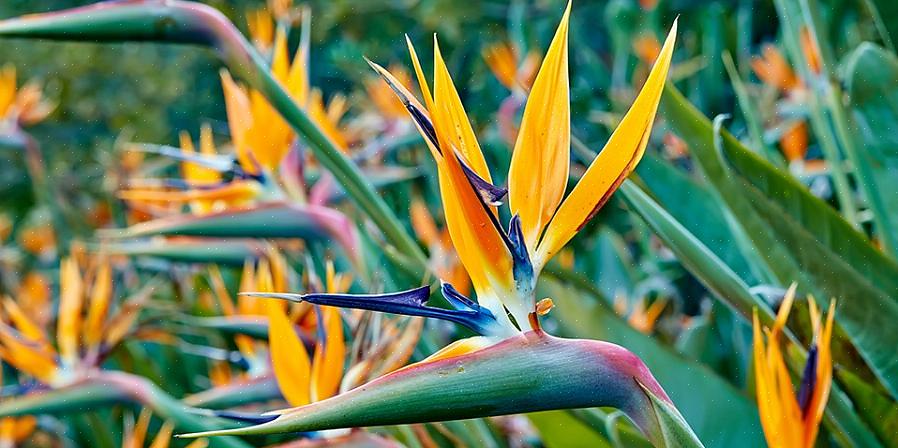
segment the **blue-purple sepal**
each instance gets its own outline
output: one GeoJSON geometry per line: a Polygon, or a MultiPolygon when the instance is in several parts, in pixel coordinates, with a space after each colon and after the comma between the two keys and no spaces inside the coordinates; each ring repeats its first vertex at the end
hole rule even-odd
{"type": "Polygon", "coordinates": [[[275,298],[297,302],[307,302],[312,304],[365,310],[440,319],[458,323],[480,334],[493,334],[492,328],[497,324],[495,316],[488,310],[460,294],[449,283],[443,283],[442,290],[447,300],[456,309],[452,310],[425,305],[430,296],[430,287],[426,286],[404,291],[380,294],[338,294],[318,293],[302,294],[247,292],[241,294],[257,297],[275,298]]]}

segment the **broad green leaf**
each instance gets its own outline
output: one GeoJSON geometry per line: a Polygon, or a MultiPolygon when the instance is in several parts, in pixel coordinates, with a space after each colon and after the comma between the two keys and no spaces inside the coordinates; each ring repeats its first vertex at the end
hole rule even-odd
{"type": "MultiPolygon", "coordinates": [[[[634,184],[625,182],[620,190],[631,207],[646,220],[653,229],[675,253],[682,263],[720,299],[746,320],[750,318],[752,308],[757,307],[766,326],[772,321],[772,313],[767,305],[760,301],[748,291],[747,286],[723,263],[634,184]]],[[[875,436],[857,418],[848,401],[840,399],[843,395],[835,383],[831,398],[827,406],[827,420],[839,424],[845,436],[858,446],[877,446],[875,436]]],[[[689,408],[682,404],[684,415],[690,417],[689,408]]],[[[621,341],[621,343],[633,348],[633,341],[621,341]]],[[[634,348],[637,352],[649,359],[655,358],[639,351],[634,348]]],[[[701,424],[693,424],[702,435],[701,424]]],[[[599,325],[592,325],[592,328],[602,328],[606,325],[599,325]]],[[[592,337],[607,338],[595,333],[592,337]]]]}
{"type": "Polygon", "coordinates": [[[695,434],[676,409],[668,402],[661,399],[648,389],[644,388],[646,394],[651,400],[655,414],[662,430],[664,447],[675,448],[704,447],[695,434]]]}
{"type": "Polygon", "coordinates": [[[628,205],[633,208],[666,243],[682,263],[702,281],[708,288],[728,305],[744,316],[751,316],[753,308],[758,307],[764,322],[772,322],[772,313],[764,302],[749,292],[749,286],[740,278],[709,249],[634,183],[627,181],[622,186],[620,190],[628,205]]]}
{"type": "Polygon", "coordinates": [[[892,53],[871,43],[863,43],[850,54],[844,64],[844,79],[848,102],[853,118],[853,132],[862,150],[858,152],[858,159],[855,163],[862,164],[863,169],[857,172],[861,182],[867,183],[867,201],[883,212],[882,221],[876,221],[874,231],[893,255],[898,254],[898,161],[898,135],[895,131],[898,126],[898,58],[892,53]]]}
{"type": "Polygon", "coordinates": [[[745,281],[750,282],[758,278],[753,272],[749,262],[739,249],[737,237],[729,226],[725,213],[714,196],[703,186],[690,179],[686,174],[655,156],[647,155],[637,168],[638,182],[645,185],[647,192],[678,222],[697,238],[745,281]]]}
{"type": "Polygon", "coordinates": [[[552,298],[557,305],[551,313],[560,323],[564,335],[605,340],[625,346],[643,358],[670,397],[700,438],[709,446],[752,447],[763,446],[764,441],[756,406],[746,396],[706,367],[677,354],[671,349],[662,345],[658,341],[631,328],[609,309],[597,301],[584,298],[576,289],[544,278],[540,285],[540,295],[552,298]]]}
{"type": "Polygon", "coordinates": [[[831,209],[813,196],[795,180],[780,172],[745,148],[727,132],[722,132],[719,152],[714,143],[714,133],[711,123],[673,88],[668,88],[663,103],[667,118],[676,131],[690,143],[690,149],[711,182],[782,286],[798,281],[803,290],[813,292],[824,307],[833,296],[839,301],[836,319],[871,369],[895,397],[898,392],[898,365],[895,361],[894,349],[898,344],[898,333],[889,329],[898,319],[898,303],[893,294],[898,277],[892,277],[894,266],[872,247],[831,209]]]}
{"type": "Polygon", "coordinates": [[[878,391],[869,384],[850,372],[840,369],[835,372],[838,379],[844,386],[845,391],[856,404],[856,412],[865,423],[876,431],[877,436],[884,442],[898,440],[898,403],[878,391]]]}

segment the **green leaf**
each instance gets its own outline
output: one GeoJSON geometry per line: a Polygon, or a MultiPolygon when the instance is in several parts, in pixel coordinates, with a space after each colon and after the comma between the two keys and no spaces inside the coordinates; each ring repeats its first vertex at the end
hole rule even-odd
{"type": "Polygon", "coordinates": [[[715,196],[703,186],[697,183],[684,173],[656,156],[647,153],[636,169],[638,183],[645,186],[645,190],[678,222],[697,238],[745,281],[752,281],[760,276],[752,271],[752,266],[743,254],[737,242],[737,238],[727,221],[725,209],[721,208],[715,196]]]}
{"type": "Polygon", "coordinates": [[[875,212],[882,212],[881,219],[876,221],[874,230],[894,257],[898,252],[898,179],[895,174],[898,170],[898,135],[895,131],[898,126],[898,59],[890,52],[871,43],[863,43],[850,54],[844,64],[845,87],[849,106],[853,116],[853,134],[863,150],[858,152],[856,164],[861,164],[857,174],[860,182],[867,184],[865,191],[867,201],[875,212]]]}
{"type": "Polygon", "coordinates": [[[533,423],[539,433],[541,439],[547,448],[583,447],[610,448],[614,446],[604,436],[585,425],[569,414],[563,411],[547,411],[543,412],[527,414],[528,419],[533,423]]]}
{"type": "Polygon", "coordinates": [[[189,406],[206,409],[221,409],[234,408],[253,404],[266,403],[283,397],[275,379],[270,373],[262,376],[217,387],[184,397],[183,402],[189,406]]]}
{"type": "Polygon", "coordinates": [[[702,444],[692,430],[679,413],[670,403],[659,398],[649,389],[643,387],[643,389],[651,401],[663,435],[664,446],[670,448],[680,448],[703,447],[702,444]]]}
{"type": "Polygon", "coordinates": [[[749,292],[749,286],[740,278],[709,249],[634,183],[626,181],[621,186],[620,191],[629,206],[633,208],[667,244],[681,262],[694,274],[718,297],[725,303],[744,316],[751,316],[752,310],[757,307],[761,312],[761,316],[766,323],[772,322],[773,314],[765,303],[749,292]]]}
{"type": "Polygon", "coordinates": [[[898,403],[878,391],[869,384],[857,376],[843,369],[839,369],[835,372],[840,383],[844,385],[845,391],[856,404],[856,412],[866,424],[875,430],[878,437],[884,441],[891,441],[898,440],[898,403]]]}
{"type": "Polygon", "coordinates": [[[198,216],[188,215],[180,215],[162,218],[137,224],[125,229],[107,232],[103,235],[110,238],[132,238],[164,235],[169,236],[178,236],[232,238],[300,238],[312,240],[336,241],[352,259],[357,261],[358,257],[359,238],[353,223],[341,212],[327,207],[311,205],[301,206],[280,202],[274,202],[256,206],[250,209],[228,210],[198,216]]]}
{"type": "MultiPolygon", "coordinates": [[[[743,312],[750,312],[756,306],[765,325],[772,323],[772,313],[767,305],[757,299],[747,290],[747,286],[736,275],[693,236],[674,220],[634,184],[625,181],[620,190],[631,207],[646,220],[653,229],[675,253],[680,261],[722,301],[728,305],[747,321],[751,315],[743,312]]],[[[850,402],[842,399],[843,395],[835,383],[827,407],[827,418],[839,425],[843,433],[855,446],[877,446],[875,435],[858,420],[850,402]]],[[[656,356],[639,351],[632,340],[618,342],[624,344],[652,361],[656,356]]],[[[691,418],[690,410],[687,403],[680,403],[686,417],[691,418]]],[[[706,441],[701,425],[693,420],[693,426],[706,441]]],[[[602,329],[612,324],[590,324],[589,329],[602,329]]],[[[666,379],[662,375],[668,371],[661,367],[653,365],[661,378],[666,379]]],[[[609,330],[609,336],[603,337],[598,333],[590,336],[608,340],[614,332],[609,330]]],[[[691,390],[687,390],[687,396],[692,397],[691,390]]],[[[564,310],[564,305],[559,305],[558,310],[564,310]]],[[[572,318],[571,322],[576,323],[580,320],[572,318]]],[[[676,389],[672,389],[671,393],[676,393],[676,389]]]]}
{"type": "Polygon", "coordinates": [[[871,369],[894,396],[898,396],[898,363],[894,362],[894,348],[898,346],[898,333],[890,329],[898,319],[898,306],[892,285],[898,281],[898,277],[893,277],[894,266],[873,248],[829,207],[809,193],[803,186],[745,148],[730,133],[722,132],[719,147],[715,148],[712,124],[673,88],[668,87],[662,102],[667,119],[680,135],[690,142],[690,148],[708,178],[752,241],[781,286],[797,281],[802,289],[813,292],[822,306],[826,306],[832,296],[838,300],[837,321],[871,369]]]}

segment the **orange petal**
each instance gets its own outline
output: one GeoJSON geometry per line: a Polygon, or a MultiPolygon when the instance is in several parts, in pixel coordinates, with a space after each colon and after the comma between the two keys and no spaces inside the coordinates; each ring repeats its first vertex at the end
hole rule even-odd
{"type": "Polygon", "coordinates": [[[93,288],[91,292],[90,301],[87,317],[83,331],[84,341],[88,347],[95,347],[103,339],[103,328],[107,315],[113,287],[112,282],[112,274],[110,265],[107,259],[103,259],[100,263],[96,276],[93,282],[93,288]]]}
{"type": "Polygon", "coordinates": [[[426,206],[419,198],[414,198],[411,203],[410,210],[410,218],[412,227],[419,240],[427,246],[431,247],[439,242],[439,233],[434,220],[426,206]]]}
{"type": "Polygon", "coordinates": [[[232,140],[236,150],[237,159],[244,170],[251,174],[258,174],[257,164],[251,155],[250,144],[248,135],[253,123],[250,100],[245,90],[235,83],[227,71],[223,70],[220,73],[224,95],[228,123],[232,140]]]}
{"type": "Polygon", "coordinates": [[[45,383],[51,383],[55,379],[58,368],[50,352],[36,344],[29,344],[21,341],[13,331],[4,324],[0,324],[0,358],[18,370],[32,376],[45,383]]]}
{"type": "Polygon", "coordinates": [[[276,306],[268,306],[269,326],[269,343],[272,365],[278,385],[285,398],[291,406],[300,406],[310,403],[311,366],[306,350],[283,309],[276,306]]]}
{"type": "Polygon", "coordinates": [[[48,346],[47,336],[41,328],[28,317],[15,301],[8,297],[3,298],[3,307],[12,322],[20,333],[31,342],[48,346]]]}
{"type": "Polygon", "coordinates": [[[659,58],[655,63],[645,84],[629,110],[611,136],[603,149],[594,160],[574,189],[561,205],[547,228],[533,261],[534,267],[537,271],[575,235],[579,230],[606,202],[640,160],[646,148],[671,61],[676,38],[677,22],[675,21],[666,40],[659,58]]]}
{"type": "Polygon", "coordinates": [[[488,182],[492,182],[488,168],[475,135],[441,54],[438,44],[434,36],[434,86],[433,109],[429,109],[437,132],[443,153],[451,152],[453,148],[460,153],[469,167],[482,178],[488,182]]]}
{"type": "Polygon", "coordinates": [[[338,391],[344,368],[346,349],[340,312],[338,308],[322,306],[320,315],[323,321],[317,325],[324,325],[326,340],[316,342],[314,357],[311,369],[311,401],[319,401],[335,395],[338,391]]]}
{"type": "Polygon", "coordinates": [[[527,100],[510,165],[508,185],[509,204],[512,214],[520,215],[523,234],[528,249],[533,252],[540,236],[561,202],[567,184],[570,161],[570,104],[568,69],[568,27],[571,4],[569,2],[527,100]]]}
{"type": "Polygon", "coordinates": [[[174,430],[174,426],[172,422],[165,422],[160,428],[155,436],[150,448],[168,448],[170,444],[172,436],[174,430]]]}
{"type": "Polygon", "coordinates": [[[81,275],[77,263],[74,259],[68,258],[61,261],[60,293],[57,330],[57,341],[61,359],[65,366],[70,367],[75,365],[79,358],[79,337],[82,319],[81,317],[83,296],[83,288],[81,275]]]}
{"type": "Polygon", "coordinates": [[[486,63],[498,81],[511,91],[520,88],[517,77],[517,56],[513,47],[506,43],[498,43],[488,47],[483,50],[482,55],[486,63]]]}
{"type": "Polygon", "coordinates": [[[780,430],[779,402],[776,395],[773,391],[774,387],[772,375],[767,361],[766,352],[763,340],[761,326],[758,319],[757,310],[753,311],[753,364],[757,402],[760,418],[766,439],[772,446],[778,438],[780,430]]]}
{"type": "Polygon", "coordinates": [[[483,336],[475,336],[455,341],[421,361],[412,365],[422,364],[455,357],[476,351],[490,346],[494,344],[496,340],[483,336]]]}

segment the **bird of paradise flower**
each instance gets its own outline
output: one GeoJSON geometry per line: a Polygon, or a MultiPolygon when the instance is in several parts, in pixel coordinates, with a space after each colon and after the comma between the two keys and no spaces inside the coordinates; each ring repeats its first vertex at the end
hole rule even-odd
{"type": "MultiPolygon", "coordinates": [[[[450,283],[442,283],[441,291],[454,310],[426,306],[430,294],[428,286],[396,293],[364,295],[251,293],[256,296],[444,319],[467,326],[481,335],[455,341],[424,360],[324,401],[277,412],[273,421],[252,427],[188,435],[249,434],[368,425],[423,422],[605,404],[620,407],[655,442],[666,443],[657,417],[645,413],[661,407],[676,421],[683,421],[659,385],[638,358],[616,345],[595,341],[566,340],[550,337],[541,328],[538,316],[552,308],[551,298],[535,302],[534,289],[539,272],[605,202],[636,165],[645,150],[673,52],[676,29],[675,23],[641,93],[602,151],[567,198],[563,198],[568,176],[570,125],[567,40],[570,4],[565,12],[528,97],[511,162],[508,192],[492,184],[489,170],[435,40],[434,52],[434,85],[433,96],[411,42],[407,43],[424,100],[423,104],[387,70],[370,62],[404,103],[437,163],[440,190],[450,238],[478,296],[476,302],[462,295],[450,283]],[[540,372],[542,378],[520,389],[518,374],[498,375],[499,364],[505,370],[525,365],[540,372]],[[513,216],[507,230],[499,223],[496,210],[507,192],[513,216]],[[509,388],[519,391],[514,399],[508,400],[509,388]],[[610,383],[603,385],[590,383],[598,377],[610,383]],[[613,389],[612,398],[603,394],[613,389]]],[[[690,429],[683,436],[698,444],[690,429]]]]}

